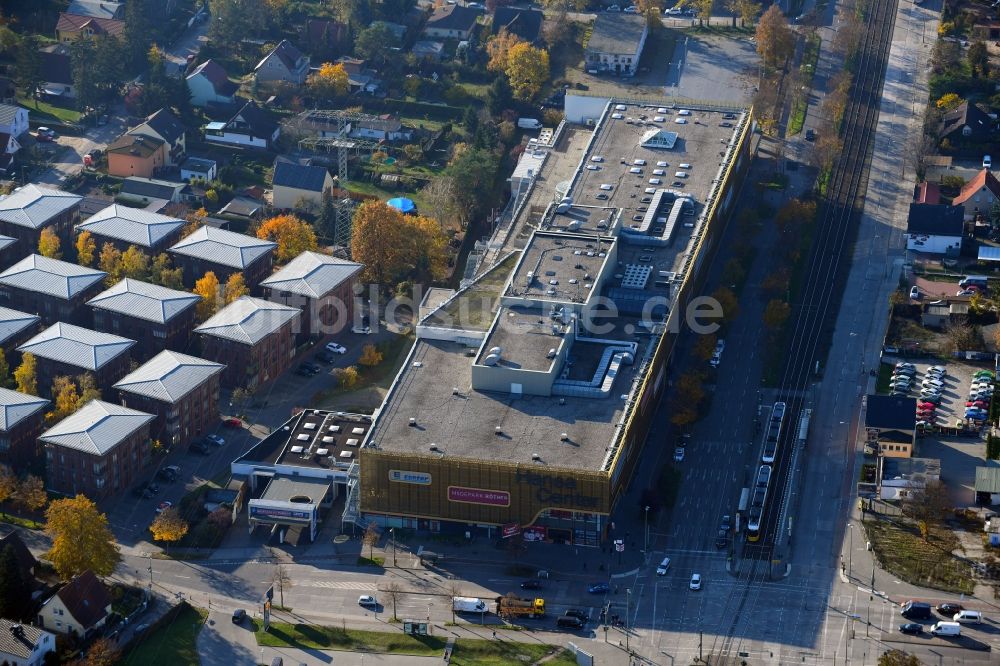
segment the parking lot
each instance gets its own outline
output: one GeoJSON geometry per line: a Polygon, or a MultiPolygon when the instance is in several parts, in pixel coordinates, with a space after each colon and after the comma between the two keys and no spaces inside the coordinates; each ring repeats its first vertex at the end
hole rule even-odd
{"type": "MultiPolygon", "coordinates": [[[[977,419],[967,419],[966,415],[975,373],[987,368],[963,363],[944,363],[936,360],[932,362],[908,360],[914,370],[909,386],[904,393],[911,397],[917,398],[919,411],[921,403],[926,404],[921,398],[922,392],[936,392],[937,396],[928,401],[935,404],[935,409],[921,412],[925,414],[933,412],[932,417],[922,418],[918,415],[918,422],[927,424],[926,430],[932,430],[931,425],[951,433],[956,429],[975,429],[977,419]],[[934,367],[943,368],[944,373],[938,376],[928,370],[934,367]]],[[[974,406],[989,410],[989,398],[974,406]]],[[[887,358],[886,362],[892,365],[901,360],[887,358]]],[[[921,457],[928,457],[921,453],[921,457]]]]}

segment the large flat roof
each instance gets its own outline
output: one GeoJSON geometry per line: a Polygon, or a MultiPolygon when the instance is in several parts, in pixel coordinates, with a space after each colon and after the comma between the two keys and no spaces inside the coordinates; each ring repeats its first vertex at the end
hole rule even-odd
{"type": "Polygon", "coordinates": [[[548,301],[584,303],[589,300],[598,276],[607,259],[609,250],[616,244],[616,239],[560,233],[537,233],[525,250],[504,295],[548,301]]]}
{"type": "Polygon", "coordinates": [[[251,462],[269,466],[283,465],[319,469],[346,469],[356,458],[358,449],[371,428],[371,416],[311,409],[297,414],[244,454],[237,462],[251,462]]]}

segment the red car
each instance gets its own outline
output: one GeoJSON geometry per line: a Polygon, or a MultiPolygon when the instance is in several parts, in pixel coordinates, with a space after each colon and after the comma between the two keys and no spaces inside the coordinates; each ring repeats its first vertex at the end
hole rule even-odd
{"type": "Polygon", "coordinates": [[[924,401],[917,404],[918,409],[936,409],[936,405],[933,403],[924,401]]]}
{"type": "Polygon", "coordinates": [[[975,407],[984,409],[988,407],[988,405],[986,402],[977,400],[978,401],[967,401],[966,406],[969,407],[975,407]]]}
{"type": "Polygon", "coordinates": [[[243,428],[243,423],[239,418],[231,417],[223,420],[223,425],[228,428],[243,428]]]}

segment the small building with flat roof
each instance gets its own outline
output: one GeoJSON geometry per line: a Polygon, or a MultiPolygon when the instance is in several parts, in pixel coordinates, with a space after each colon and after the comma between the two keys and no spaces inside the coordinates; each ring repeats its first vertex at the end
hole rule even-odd
{"type": "Polygon", "coordinates": [[[276,476],[271,479],[260,498],[248,500],[248,519],[251,533],[259,524],[268,527],[279,526],[279,542],[284,543],[289,529],[300,528],[305,529],[311,543],[315,541],[320,520],[320,508],[332,506],[333,497],[330,481],[317,478],[276,476]]]}
{"type": "Polygon", "coordinates": [[[880,455],[878,462],[879,496],[884,500],[899,500],[906,499],[912,492],[924,490],[929,483],[939,482],[941,475],[941,463],[940,459],[920,458],[888,458],[880,455]]]}
{"type": "Polygon", "coordinates": [[[866,442],[884,457],[907,458],[912,457],[916,436],[916,399],[904,396],[886,396],[869,394],[866,398],[865,422],[866,442]]]}

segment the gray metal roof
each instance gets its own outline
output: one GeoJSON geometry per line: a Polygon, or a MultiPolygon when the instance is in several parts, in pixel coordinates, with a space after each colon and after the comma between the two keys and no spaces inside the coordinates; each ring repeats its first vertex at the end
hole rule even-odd
{"type": "Polygon", "coordinates": [[[170,248],[170,252],[193,257],[239,269],[245,268],[263,256],[271,252],[277,247],[276,243],[229,231],[206,226],[202,227],[170,248]]]}
{"type": "Polygon", "coordinates": [[[321,298],[363,269],[361,264],[314,252],[306,251],[296,257],[284,267],[266,279],[261,284],[275,290],[299,294],[312,298],[321,298]]]}
{"type": "Polygon", "coordinates": [[[24,290],[48,294],[60,298],[68,300],[106,277],[106,272],[33,254],[0,273],[0,284],[16,287],[24,290]]]}
{"type": "Polygon", "coordinates": [[[33,184],[29,184],[4,197],[0,198],[0,219],[18,225],[35,229],[41,228],[52,218],[77,205],[82,201],[82,197],[72,193],[33,184]]]}
{"type": "Polygon", "coordinates": [[[28,352],[43,358],[95,371],[136,344],[135,340],[59,322],[46,329],[16,349],[22,352],[28,352]]]}
{"type": "Polygon", "coordinates": [[[40,320],[39,316],[4,307],[0,307],[0,344],[5,342],[22,331],[26,328],[35,324],[40,320]]]}
{"type": "Polygon", "coordinates": [[[243,344],[254,345],[289,321],[299,316],[301,310],[265,300],[244,296],[225,307],[194,330],[201,333],[235,341],[243,344]]]}
{"type": "Polygon", "coordinates": [[[164,350],[115,384],[114,388],[166,402],[174,403],[224,369],[224,365],[168,350],[164,350]]]}
{"type": "Polygon", "coordinates": [[[17,242],[17,239],[4,235],[0,234],[0,251],[4,250],[12,245],[17,242]]]}
{"type": "Polygon", "coordinates": [[[48,404],[50,400],[0,387],[0,431],[8,431],[25,418],[37,412],[48,404]]]}
{"type": "Polygon", "coordinates": [[[154,415],[99,400],[93,400],[43,433],[38,440],[78,450],[95,455],[104,455],[137,430],[154,419],[154,415]]]}
{"type": "Polygon", "coordinates": [[[586,51],[609,54],[635,54],[642,36],[646,29],[647,17],[639,15],[628,15],[616,14],[612,15],[597,13],[591,37],[587,45],[586,51]]]}
{"type": "Polygon", "coordinates": [[[975,482],[974,487],[976,492],[1000,493],[1000,467],[993,465],[989,466],[977,466],[975,469],[975,482]]]}
{"type": "Polygon", "coordinates": [[[94,234],[115,239],[144,248],[152,248],[183,227],[186,222],[176,218],[116,204],[112,204],[76,226],[77,232],[88,231],[94,234]]]}
{"type": "Polygon", "coordinates": [[[92,307],[99,308],[158,323],[166,323],[198,302],[202,297],[192,293],[168,288],[129,278],[125,278],[109,289],[104,291],[88,302],[92,307]]]}

